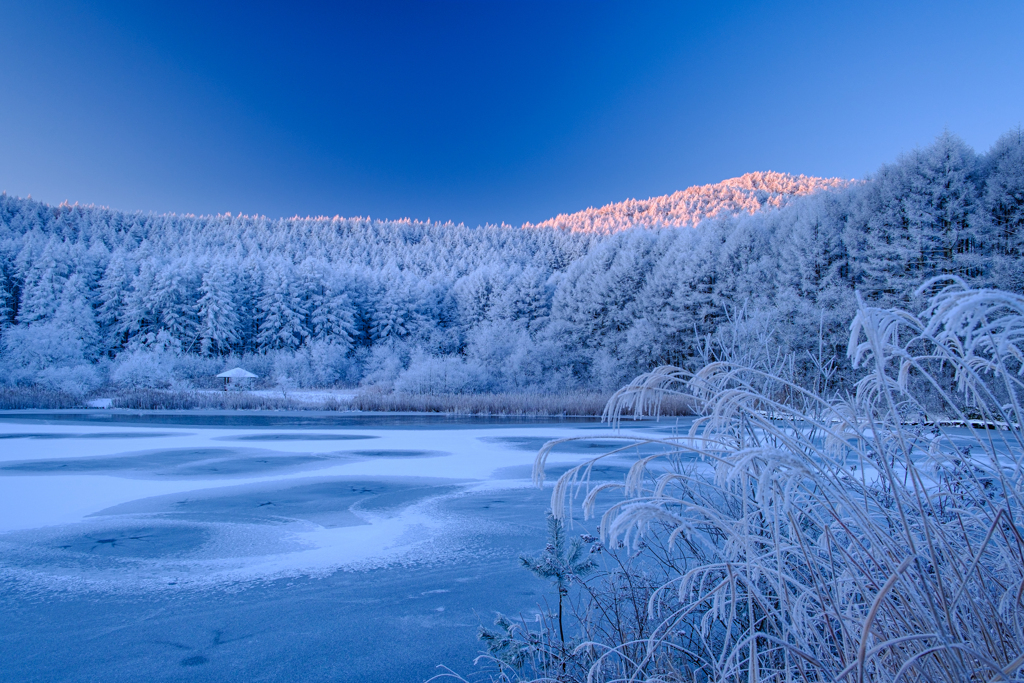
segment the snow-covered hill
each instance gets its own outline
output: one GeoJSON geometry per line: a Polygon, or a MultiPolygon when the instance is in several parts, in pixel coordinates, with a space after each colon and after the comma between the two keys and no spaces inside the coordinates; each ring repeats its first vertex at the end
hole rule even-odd
{"type": "Polygon", "coordinates": [[[819,178],[768,171],[749,173],[713,184],[692,187],[667,195],[641,200],[632,199],[570,214],[563,214],[536,224],[528,224],[524,227],[567,229],[573,231],[608,234],[632,227],[692,227],[707,218],[753,213],[763,208],[784,206],[794,197],[808,194],[821,190],[847,185],[850,181],[838,178],[819,178]]]}
{"type": "Polygon", "coordinates": [[[125,387],[195,385],[235,364],[290,386],[312,388],[353,383],[417,393],[608,391],[658,364],[701,363],[708,337],[749,335],[750,353],[764,353],[760,330],[774,330],[772,343],[793,359],[844,354],[857,293],[881,306],[909,306],[921,284],[934,276],[955,275],[978,285],[1024,292],[1024,136],[1013,130],[980,155],[951,133],[884,166],[864,183],[762,172],[645,201],[631,201],[556,218],[526,229],[401,220],[132,214],[94,207],[48,205],[0,193],[0,385],[33,385],[82,394],[109,382],[125,387]]]}

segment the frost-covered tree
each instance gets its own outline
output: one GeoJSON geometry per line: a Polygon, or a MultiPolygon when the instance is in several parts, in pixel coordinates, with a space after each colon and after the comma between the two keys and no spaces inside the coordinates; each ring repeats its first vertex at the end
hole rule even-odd
{"type": "Polygon", "coordinates": [[[52,341],[47,325],[63,319],[85,359],[166,343],[187,356],[247,354],[252,363],[278,364],[303,382],[354,381],[361,373],[388,386],[417,358],[457,358],[489,368],[488,387],[602,387],[665,362],[691,367],[715,338],[752,339],[748,323],[767,324],[785,352],[803,358],[840,349],[855,290],[881,304],[906,302],[927,277],[944,273],[962,276],[975,285],[1024,291],[1024,155],[1021,131],[1011,131],[980,157],[951,133],[906,155],[861,183],[760,173],[648,200],[624,202],[521,228],[504,225],[470,226],[410,220],[149,215],[78,206],[50,206],[0,193],[0,325],[26,344],[28,329],[52,341]],[[312,372],[318,362],[336,370],[312,372]]]}
{"type": "Polygon", "coordinates": [[[501,275],[489,264],[480,266],[457,280],[452,288],[452,295],[456,303],[459,318],[459,322],[463,329],[471,329],[489,319],[491,308],[496,304],[501,291],[501,275]]]}
{"type": "Polygon", "coordinates": [[[345,276],[325,262],[318,259],[307,259],[300,267],[303,290],[308,298],[309,320],[307,326],[313,340],[334,344],[347,351],[353,346],[356,335],[356,311],[354,303],[347,290],[345,276]]]}
{"type": "Polygon", "coordinates": [[[235,288],[232,274],[234,270],[233,264],[217,261],[204,272],[200,289],[201,297],[197,303],[199,320],[200,352],[205,355],[213,353],[228,353],[238,341],[238,318],[235,301],[235,288]]]}
{"type": "Polygon", "coordinates": [[[637,297],[638,322],[629,336],[630,348],[650,367],[666,363],[686,365],[687,359],[693,357],[701,340],[715,329],[724,315],[715,295],[718,278],[718,261],[721,248],[720,222],[705,223],[705,229],[691,233],[676,233],[666,236],[667,247],[648,277],[644,289],[637,297]]]}
{"type": "Polygon", "coordinates": [[[261,350],[278,349],[298,349],[310,334],[305,326],[308,311],[295,277],[293,264],[279,257],[269,262],[263,274],[262,291],[258,304],[259,312],[259,329],[257,335],[257,342],[261,350]]]}
{"type": "Polygon", "coordinates": [[[19,307],[18,323],[23,324],[39,323],[51,319],[58,305],[64,286],[73,269],[66,259],[66,245],[51,239],[39,255],[31,257],[31,262],[23,266],[24,275],[21,301],[19,307]]]}
{"type": "Polygon", "coordinates": [[[136,270],[130,257],[124,249],[118,249],[111,256],[99,282],[99,307],[97,311],[97,320],[103,331],[105,351],[116,351],[122,347],[125,341],[123,334],[125,330],[122,324],[125,320],[133,278],[136,270]]]}
{"type": "Polygon", "coordinates": [[[9,283],[5,280],[0,283],[0,335],[5,328],[13,323],[15,319],[14,296],[9,283]]]}
{"type": "Polygon", "coordinates": [[[236,300],[238,319],[239,341],[240,350],[247,353],[252,353],[258,351],[258,338],[260,314],[259,301],[262,295],[263,271],[263,262],[254,255],[243,256],[235,251],[234,255],[240,263],[239,269],[236,275],[236,300]]]}
{"type": "Polygon", "coordinates": [[[541,329],[546,324],[550,310],[553,289],[548,283],[551,274],[546,270],[532,265],[520,271],[511,279],[497,304],[496,319],[523,322],[530,331],[535,332],[541,329]]]}
{"type": "Polygon", "coordinates": [[[847,231],[847,241],[856,265],[855,281],[866,293],[881,300],[894,302],[908,300],[919,283],[944,272],[976,279],[984,274],[985,223],[978,210],[979,192],[977,181],[978,161],[974,152],[959,138],[947,132],[940,136],[932,146],[906,154],[895,164],[884,166],[866,186],[861,205],[847,231]]]}
{"type": "Polygon", "coordinates": [[[374,342],[386,342],[390,340],[405,340],[412,336],[423,339],[429,334],[429,327],[436,319],[435,301],[429,286],[424,282],[390,264],[378,279],[372,316],[371,333],[374,342]]]}
{"type": "Polygon", "coordinates": [[[143,295],[143,308],[150,322],[147,332],[152,335],[162,330],[167,332],[181,347],[185,352],[198,351],[200,332],[196,304],[201,283],[201,277],[191,257],[176,257],[162,263],[152,271],[152,278],[143,295]]]}
{"type": "Polygon", "coordinates": [[[70,330],[70,334],[81,341],[83,353],[87,360],[95,360],[102,352],[100,328],[97,323],[89,287],[84,278],[76,273],[71,275],[65,282],[57,303],[51,322],[63,329],[70,330]]]}
{"type": "Polygon", "coordinates": [[[1024,132],[1019,128],[1003,136],[996,142],[988,156],[988,173],[986,177],[983,204],[988,219],[991,223],[992,239],[995,249],[995,278],[1001,288],[1020,293],[1024,290],[1024,270],[1021,266],[1021,259],[1024,255],[1024,132]]]}

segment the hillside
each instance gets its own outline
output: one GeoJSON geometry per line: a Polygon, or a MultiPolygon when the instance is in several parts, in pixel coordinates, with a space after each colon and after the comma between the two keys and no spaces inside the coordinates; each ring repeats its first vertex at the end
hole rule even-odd
{"type": "Polygon", "coordinates": [[[570,214],[563,214],[536,224],[528,224],[524,227],[565,229],[570,231],[609,234],[632,227],[692,227],[707,218],[722,217],[754,212],[767,207],[779,208],[788,203],[793,197],[810,194],[817,191],[847,185],[850,181],[837,178],[819,178],[768,171],[749,173],[713,184],[692,187],[667,195],[640,200],[632,199],[570,214]]]}
{"type": "Polygon", "coordinates": [[[797,360],[822,351],[842,357],[858,293],[879,305],[909,305],[923,281],[944,274],[1015,292],[1024,290],[1020,264],[1024,247],[1024,139],[1014,130],[981,155],[950,133],[884,167],[868,180],[859,183],[766,173],[561,217],[529,229],[398,220],[132,214],[93,207],[49,205],[0,193],[0,385],[37,386],[81,395],[109,383],[124,387],[186,386],[237,364],[283,386],[316,387],[353,384],[419,394],[518,392],[608,391],[658,364],[699,362],[709,335],[756,336],[759,325],[775,331],[774,345],[797,360]],[[692,229],[624,230],[625,226],[688,226],[712,216],[692,229]]]}

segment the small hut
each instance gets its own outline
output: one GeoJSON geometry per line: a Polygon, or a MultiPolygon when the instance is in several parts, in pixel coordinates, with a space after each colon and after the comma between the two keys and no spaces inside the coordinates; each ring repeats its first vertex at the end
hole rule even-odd
{"type": "Polygon", "coordinates": [[[230,384],[237,383],[245,380],[258,377],[258,376],[239,367],[236,367],[216,375],[216,377],[224,379],[224,390],[227,391],[230,384]]]}

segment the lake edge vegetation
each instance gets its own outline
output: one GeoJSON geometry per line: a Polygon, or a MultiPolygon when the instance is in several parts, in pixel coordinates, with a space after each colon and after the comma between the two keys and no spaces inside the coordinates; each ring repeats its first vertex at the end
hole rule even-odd
{"type": "MultiPolygon", "coordinates": [[[[480,634],[488,650],[479,660],[494,681],[1016,681],[1024,679],[1024,359],[1024,297],[992,289],[973,289],[957,278],[941,278],[922,286],[931,296],[920,314],[860,303],[851,327],[847,358],[864,373],[851,394],[830,388],[831,364],[822,364],[818,382],[798,382],[784,356],[771,366],[721,357],[695,373],[666,366],[633,380],[610,400],[604,418],[616,424],[626,411],[656,414],[664,396],[687,395],[698,403],[701,415],[686,434],[639,440],[572,469],[560,477],[552,492],[551,538],[545,555],[558,578],[559,601],[572,607],[573,626],[568,637],[550,608],[534,619],[500,617],[480,634]],[[638,457],[624,481],[591,483],[590,474],[596,463],[636,444],[663,447],[661,455],[638,457]],[[564,536],[580,512],[584,525],[601,510],[598,534],[572,537],[572,553],[564,536]],[[600,569],[579,559],[581,547],[604,560],[600,569]],[[956,415],[965,428],[950,430],[935,415],[956,415]]],[[[543,446],[533,474],[539,486],[555,441],[543,446]]]]}

